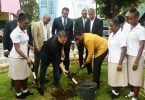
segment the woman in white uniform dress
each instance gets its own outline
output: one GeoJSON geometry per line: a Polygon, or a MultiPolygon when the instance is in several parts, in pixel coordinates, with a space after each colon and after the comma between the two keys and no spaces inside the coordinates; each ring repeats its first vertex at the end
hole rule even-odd
{"type": "Polygon", "coordinates": [[[145,41],[145,31],[144,27],[143,27],[138,23],[139,13],[135,8],[133,8],[129,10],[128,19],[129,24],[131,24],[131,28],[128,34],[127,41],[127,47],[128,63],[128,73],[130,89],[130,93],[126,96],[129,97],[133,96],[132,97],[132,100],[137,100],[137,98],[139,91],[140,87],[143,85],[143,60],[144,62],[143,52],[145,41]]]}
{"type": "MultiPolygon", "coordinates": [[[[122,22],[120,22],[119,18],[116,18],[112,19],[109,23],[109,29],[111,32],[109,36],[108,43],[109,52],[108,59],[108,83],[112,88],[112,96],[115,97],[119,96],[119,93],[120,87],[124,87],[128,85],[127,70],[127,66],[126,49],[126,41],[127,35],[126,35],[123,33],[122,32],[121,26],[122,22]]],[[[125,19],[124,20],[125,22],[125,19]]]]}
{"type": "Polygon", "coordinates": [[[28,58],[27,54],[28,52],[28,42],[29,38],[28,35],[26,31],[26,29],[29,23],[29,21],[26,15],[22,13],[23,14],[19,14],[18,19],[17,19],[19,24],[18,25],[12,32],[10,36],[11,40],[12,40],[13,44],[12,50],[10,51],[9,64],[10,64],[9,69],[8,76],[12,79],[13,79],[15,84],[16,98],[19,99],[23,99],[31,93],[27,90],[27,79],[29,75],[29,70],[30,70],[28,66],[28,64],[32,64],[32,60],[28,58]],[[21,89],[23,90],[21,93],[21,89]]]}

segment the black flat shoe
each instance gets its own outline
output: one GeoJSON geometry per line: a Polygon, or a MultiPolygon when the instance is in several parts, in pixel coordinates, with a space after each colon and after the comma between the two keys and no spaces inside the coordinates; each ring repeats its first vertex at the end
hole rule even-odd
{"type": "Polygon", "coordinates": [[[111,98],[114,99],[119,97],[119,95],[115,95],[114,93],[111,93],[111,98]]]}
{"type": "Polygon", "coordinates": [[[25,95],[21,94],[20,96],[16,96],[16,99],[19,99],[17,100],[21,99],[25,99],[27,97],[25,95]]]}
{"type": "Polygon", "coordinates": [[[29,91],[25,93],[22,93],[25,97],[33,95],[33,93],[32,93],[29,91]]]}

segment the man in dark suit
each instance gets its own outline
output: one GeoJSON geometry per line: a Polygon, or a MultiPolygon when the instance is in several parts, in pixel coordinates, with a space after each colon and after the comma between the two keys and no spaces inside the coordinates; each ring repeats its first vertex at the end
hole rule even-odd
{"type": "Polygon", "coordinates": [[[48,39],[44,45],[42,46],[41,51],[41,60],[40,75],[40,84],[41,88],[39,88],[43,91],[39,94],[44,95],[44,85],[45,75],[48,67],[52,62],[53,70],[54,81],[54,85],[56,88],[60,88],[60,75],[59,70],[60,72],[59,67],[64,74],[68,73],[68,72],[64,67],[63,63],[61,62],[63,61],[62,56],[62,51],[64,46],[67,41],[68,38],[66,32],[64,30],[60,30],[58,34],[48,39]]]}
{"type": "Polygon", "coordinates": [[[57,33],[61,30],[65,30],[66,34],[67,32],[68,38],[67,42],[64,47],[64,51],[65,55],[64,64],[67,70],[69,70],[69,62],[70,64],[69,56],[70,50],[71,42],[73,39],[73,22],[69,17],[68,19],[69,9],[66,7],[65,6],[62,10],[62,16],[55,19],[52,26],[52,35],[58,34],[57,33]]]}
{"type": "Polygon", "coordinates": [[[102,21],[96,17],[95,16],[95,10],[93,8],[89,8],[88,11],[89,20],[87,20],[86,24],[85,28],[86,26],[86,32],[96,34],[100,36],[104,35],[103,34],[103,21],[102,21]]]}
{"type": "MultiPolygon", "coordinates": [[[[91,33],[99,35],[99,36],[103,36],[103,21],[102,21],[95,16],[95,10],[93,8],[89,8],[88,11],[89,21],[88,19],[85,25],[85,32],[87,33],[91,33]]],[[[92,63],[88,64],[87,70],[88,68],[88,74],[92,73],[92,63]]],[[[86,55],[88,54],[87,52],[86,55]]]]}
{"type": "MultiPolygon", "coordinates": [[[[85,9],[83,9],[81,15],[82,13],[82,16],[76,19],[75,22],[74,31],[78,30],[82,30],[80,31],[85,32],[85,26],[87,19],[88,21],[87,14],[87,10],[85,9]]],[[[84,53],[84,45],[81,43],[79,43],[77,44],[79,56],[79,61],[80,67],[81,67],[84,61],[83,55],[84,53]]]]}

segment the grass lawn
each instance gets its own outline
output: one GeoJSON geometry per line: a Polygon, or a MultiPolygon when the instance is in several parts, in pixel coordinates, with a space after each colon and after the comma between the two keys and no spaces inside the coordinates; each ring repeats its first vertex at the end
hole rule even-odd
{"type": "MultiPolygon", "coordinates": [[[[32,74],[29,78],[29,83],[28,83],[30,91],[34,93],[32,96],[27,97],[27,99],[25,100],[81,100],[81,99],[78,95],[77,85],[74,84],[71,80],[67,79],[67,77],[63,75],[62,76],[61,80],[61,84],[63,88],[63,90],[56,90],[53,85],[53,78],[52,71],[52,67],[48,67],[48,69],[47,73],[50,80],[49,82],[45,84],[46,90],[45,89],[45,94],[44,96],[40,96],[36,89],[36,86],[34,82],[33,83],[33,79],[32,74]]],[[[108,87],[107,74],[107,65],[103,65],[102,67],[101,80],[101,85],[100,89],[96,91],[96,95],[95,100],[112,100],[110,94],[111,89],[109,85],[108,87]]],[[[4,73],[0,74],[0,100],[15,100],[15,95],[14,91],[10,90],[10,81],[7,75],[7,73],[4,73]]],[[[87,73],[86,69],[83,69],[78,75],[76,78],[79,82],[81,81],[88,80],[92,80],[92,75],[87,75],[87,73]]],[[[126,88],[122,88],[121,91],[120,96],[116,99],[114,100],[131,100],[129,99],[131,98],[127,99],[123,97],[128,93],[129,90],[126,88]]],[[[71,65],[70,70],[73,72],[75,72],[75,69],[78,69],[78,64],[74,63],[72,64],[71,65]]],[[[145,100],[145,98],[143,93],[141,90],[138,100],[145,100]]]]}

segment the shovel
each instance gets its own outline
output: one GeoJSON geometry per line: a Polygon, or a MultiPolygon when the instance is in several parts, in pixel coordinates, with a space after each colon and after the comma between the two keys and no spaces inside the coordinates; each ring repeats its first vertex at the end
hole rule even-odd
{"type": "MultiPolygon", "coordinates": [[[[41,87],[40,85],[37,77],[34,69],[36,69],[34,67],[34,63],[33,65],[32,63],[33,67],[30,67],[32,72],[33,77],[37,87],[37,91],[38,91],[40,95],[44,95],[44,91],[41,87]]],[[[29,64],[29,66],[30,66],[30,65],[29,64]]]]}
{"type": "Polygon", "coordinates": [[[74,77],[75,76],[80,72],[80,69],[81,71],[84,67],[84,65],[81,66],[83,67],[81,67],[74,73],[68,72],[68,78],[72,80],[75,84],[79,84],[78,83],[74,77]]]}

